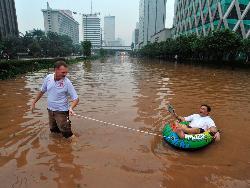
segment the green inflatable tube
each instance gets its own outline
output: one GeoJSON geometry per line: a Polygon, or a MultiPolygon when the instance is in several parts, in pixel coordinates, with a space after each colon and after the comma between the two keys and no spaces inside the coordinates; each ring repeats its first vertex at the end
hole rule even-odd
{"type": "MultiPolygon", "coordinates": [[[[204,147],[210,144],[214,140],[212,135],[207,131],[203,132],[205,133],[197,134],[185,134],[185,138],[183,139],[179,138],[179,137],[173,130],[174,125],[169,125],[171,124],[167,123],[164,128],[162,133],[163,135],[164,140],[171,145],[177,148],[184,150],[196,150],[204,147]]],[[[188,125],[188,122],[181,122],[181,124],[188,125]]]]}

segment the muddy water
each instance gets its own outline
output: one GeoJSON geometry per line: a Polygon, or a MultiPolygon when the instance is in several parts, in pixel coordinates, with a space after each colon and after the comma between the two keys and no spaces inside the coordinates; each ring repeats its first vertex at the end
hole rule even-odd
{"type": "Polygon", "coordinates": [[[53,70],[45,70],[25,75],[14,80],[0,81],[0,177],[1,187],[66,187],[111,187],[148,187],[152,188],[159,187],[250,187],[250,86],[249,71],[243,70],[233,70],[169,63],[162,61],[150,61],[134,59],[127,57],[114,57],[106,60],[89,62],[81,62],[70,67],[69,76],[75,86],[80,98],[80,103],[76,110],[76,114],[141,130],[153,132],[160,134],[162,127],[162,118],[169,120],[169,115],[165,109],[168,101],[174,105],[178,114],[187,115],[197,112],[200,103],[209,103],[212,107],[212,116],[218,126],[222,131],[221,142],[215,143],[200,151],[188,152],[177,150],[164,143],[159,136],[150,136],[130,130],[116,127],[90,120],[72,117],[73,130],[77,137],[77,142],[71,142],[49,132],[46,107],[46,95],[39,101],[35,113],[31,115],[29,108],[32,99],[41,85],[43,77],[53,70]]]}

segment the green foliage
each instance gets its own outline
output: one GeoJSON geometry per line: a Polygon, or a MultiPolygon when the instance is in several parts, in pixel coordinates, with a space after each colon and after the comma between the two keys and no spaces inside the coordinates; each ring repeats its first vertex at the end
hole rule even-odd
{"type": "Polygon", "coordinates": [[[205,36],[204,45],[205,45],[208,52],[212,54],[215,58],[220,60],[229,55],[232,55],[237,53],[240,48],[241,44],[241,38],[235,33],[227,29],[223,30],[216,30],[211,33],[206,37],[205,36]]]}
{"type": "Polygon", "coordinates": [[[0,42],[0,53],[4,48],[4,46],[1,40],[0,42]]]}
{"type": "Polygon", "coordinates": [[[100,53],[100,57],[105,57],[107,55],[107,51],[102,48],[101,48],[99,52],[100,53]]]}
{"type": "Polygon", "coordinates": [[[221,30],[216,30],[210,33],[206,36],[198,36],[194,34],[184,35],[179,36],[174,39],[167,39],[165,42],[149,44],[145,46],[138,51],[141,56],[154,57],[158,57],[162,58],[173,59],[177,55],[178,59],[181,60],[193,59],[198,60],[224,60],[228,61],[231,60],[235,60],[238,54],[242,51],[245,53],[249,54],[249,49],[250,44],[249,39],[242,40],[238,34],[227,29],[221,30]]]}
{"type": "Polygon", "coordinates": [[[49,45],[47,53],[48,55],[54,57],[59,56],[63,57],[64,56],[72,55],[71,54],[73,51],[73,46],[72,41],[69,36],[63,35],[58,35],[57,33],[49,32],[48,31],[47,36],[49,43],[49,45]]]}
{"type": "Polygon", "coordinates": [[[81,44],[83,49],[83,53],[86,57],[90,57],[91,55],[91,49],[92,45],[90,41],[85,41],[81,42],[81,44]]]}
{"type": "Polygon", "coordinates": [[[73,45],[73,54],[77,55],[81,55],[83,52],[82,45],[78,44],[74,44],[76,45],[73,45]]]}
{"type": "Polygon", "coordinates": [[[250,38],[246,38],[248,39],[244,39],[242,42],[241,50],[244,57],[245,54],[245,59],[246,63],[248,61],[250,61],[250,38]]]}
{"type": "Polygon", "coordinates": [[[41,52],[41,47],[38,42],[37,40],[33,40],[28,46],[29,50],[30,50],[32,55],[34,56],[32,57],[38,57],[41,52]]]}
{"type": "Polygon", "coordinates": [[[190,58],[190,57],[192,54],[195,47],[196,42],[198,37],[196,35],[192,34],[190,35],[184,35],[180,36],[175,39],[175,51],[179,58],[183,59],[186,58],[190,58]]]}
{"type": "Polygon", "coordinates": [[[14,37],[7,37],[9,38],[5,38],[2,40],[2,44],[3,48],[2,46],[3,51],[9,55],[11,57],[17,56],[16,55],[19,51],[20,50],[22,49],[22,42],[20,38],[14,37]]]}
{"type": "Polygon", "coordinates": [[[175,44],[175,40],[173,39],[167,39],[166,42],[163,42],[163,47],[162,49],[163,57],[170,59],[172,59],[174,54],[176,54],[177,48],[176,48],[177,46],[175,44]]]}
{"type": "Polygon", "coordinates": [[[134,49],[135,45],[132,41],[131,46],[132,52],[134,49]]]}
{"type": "Polygon", "coordinates": [[[157,56],[156,57],[160,55],[162,48],[162,43],[158,43],[154,42],[156,43],[150,43],[142,48],[140,51],[141,54],[145,56],[153,57],[157,56]]]}
{"type": "MultiPolygon", "coordinates": [[[[4,61],[0,61],[0,80],[11,78],[17,76],[15,75],[23,74],[29,72],[36,71],[42,69],[46,69],[54,66],[54,63],[59,59],[45,59],[47,60],[41,59],[35,59],[37,60],[19,61],[14,60],[4,61]]],[[[69,60],[68,59],[67,64],[70,64],[78,62],[77,60],[69,60]]]]}
{"type": "Polygon", "coordinates": [[[23,61],[19,61],[11,60],[9,61],[1,61],[0,64],[0,79],[5,79],[13,77],[16,75],[25,73],[31,71],[39,70],[39,69],[52,67],[55,61],[56,60],[37,60],[23,61]]]}
{"type": "Polygon", "coordinates": [[[57,33],[49,32],[46,35],[44,31],[34,29],[34,30],[25,33],[25,35],[21,37],[11,37],[3,39],[1,42],[0,48],[12,58],[17,57],[17,53],[28,53],[30,57],[31,56],[36,57],[46,57],[51,56],[49,57],[67,56],[72,54],[73,50],[73,43],[70,37],[66,35],[58,35],[57,33]]]}
{"type": "Polygon", "coordinates": [[[242,42],[242,51],[247,54],[248,54],[249,57],[250,55],[250,38],[246,38],[248,39],[244,39],[242,42]]]}

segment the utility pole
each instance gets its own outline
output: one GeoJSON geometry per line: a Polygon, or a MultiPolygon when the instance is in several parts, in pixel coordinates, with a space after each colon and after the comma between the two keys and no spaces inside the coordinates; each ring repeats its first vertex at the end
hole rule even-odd
{"type": "Polygon", "coordinates": [[[92,13],[92,0],[91,1],[91,15],[92,13]]]}

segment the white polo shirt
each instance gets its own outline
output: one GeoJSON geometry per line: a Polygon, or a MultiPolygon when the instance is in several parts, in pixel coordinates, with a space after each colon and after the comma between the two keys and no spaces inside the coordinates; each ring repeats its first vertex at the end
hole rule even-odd
{"type": "Polygon", "coordinates": [[[58,81],[57,82],[54,78],[54,74],[50,74],[45,77],[41,90],[43,93],[47,92],[48,98],[48,109],[54,111],[68,111],[69,107],[68,95],[69,96],[70,96],[72,100],[76,100],[78,97],[78,96],[70,80],[66,77],[58,81]]]}
{"type": "Polygon", "coordinates": [[[185,121],[186,121],[190,122],[189,126],[195,128],[201,128],[205,130],[206,130],[212,127],[216,127],[215,123],[214,122],[210,117],[211,116],[204,116],[206,117],[201,116],[198,114],[194,114],[187,117],[184,117],[185,121]]]}

